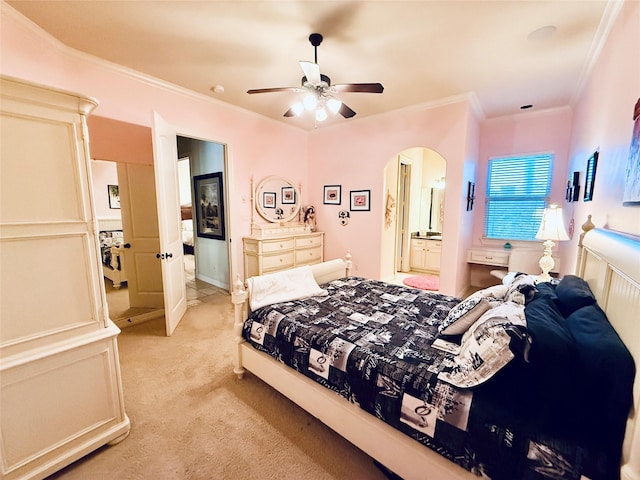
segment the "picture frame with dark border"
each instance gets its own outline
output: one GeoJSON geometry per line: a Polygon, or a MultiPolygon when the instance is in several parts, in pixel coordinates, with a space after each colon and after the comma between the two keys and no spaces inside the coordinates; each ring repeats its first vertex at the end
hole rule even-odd
{"type": "Polygon", "coordinates": [[[370,190],[351,190],[350,193],[350,211],[370,211],[370,190]]]}
{"type": "Polygon", "coordinates": [[[118,185],[107,185],[108,191],[109,209],[119,209],[121,208],[120,204],[119,187],[118,185]]]}
{"type": "Polygon", "coordinates": [[[296,192],[294,187],[290,186],[285,186],[287,187],[281,187],[281,203],[284,204],[295,204],[296,202],[296,192]]]}
{"type": "Polygon", "coordinates": [[[583,198],[585,202],[593,200],[593,196],[595,181],[599,152],[595,151],[592,155],[587,162],[587,166],[585,176],[585,189],[583,198]]]}
{"type": "Polygon", "coordinates": [[[196,216],[197,237],[224,240],[225,236],[224,197],[222,172],[216,172],[214,173],[194,176],[194,190],[196,202],[195,212],[196,216]]]}
{"type": "Polygon", "coordinates": [[[263,208],[267,208],[274,209],[276,208],[276,192],[263,192],[263,205],[262,203],[263,208]]]}
{"type": "Polygon", "coordinates": [[[341,205],[341,185],[325,185],[323,193],[323,204],[337,205],[341,205]]]}

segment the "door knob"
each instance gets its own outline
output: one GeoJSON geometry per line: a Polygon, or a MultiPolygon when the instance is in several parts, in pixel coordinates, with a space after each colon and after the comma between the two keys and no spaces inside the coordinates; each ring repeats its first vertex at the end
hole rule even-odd
{"type": "Polygon", "coordinates": [[[131,244],[129,243],[125,243],[123,246],[123,247],[128,249],[131,248],[131,244]]]}

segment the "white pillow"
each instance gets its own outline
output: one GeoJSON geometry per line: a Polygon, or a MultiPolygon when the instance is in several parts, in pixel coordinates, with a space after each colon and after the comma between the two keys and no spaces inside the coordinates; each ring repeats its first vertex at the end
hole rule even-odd
{"type": "Polygon", "coordinates": [[[277,272],[247,279],[249,291],[249,303],[252,310],[257,310],[258,308],[276,303],[285,302],[312,296],[325,296],[329,293],[319,287],[314,277],[310,266],[305,266],[277,272]]]}
{"type": "Polygon", "coordinates": [[[469,388],[477,386],[489,379],[513,359],[514,355],[510,348],[511,338],[506,329],[506,325],[526,326],[524,306],[510,302],[506,302],[487,311],[467,330],[462,339],[460,350],[454,358],[455,366],[450,372],[443,372],[439,374],[438,378],[461,388],[469,388]]]}

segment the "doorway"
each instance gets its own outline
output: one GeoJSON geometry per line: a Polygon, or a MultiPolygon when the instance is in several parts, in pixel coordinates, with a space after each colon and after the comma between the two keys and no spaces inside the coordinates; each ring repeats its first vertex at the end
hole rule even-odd
{"type": "Polygon", "coordinates": [[[213,294],[221,291],[230,292],[230,260],[228,236],[227,181],[227,157],[225,144],[177,135],[178,155],[178,175],[183,241],[183,249],[186,268],[187,296],[189,301],[196,300],[204,294],[213,294]],[[208,232],[198,227],[199,218],[202,214],[199,209],[201,192],[196,192],[196,188],[207,188],[207,184],[213,189],[215,196],[220,198],[214,208],[222,207],[216,217],[216,230],[208,232]],[[213,182],[212,176],[217,176],[221,180],[213,182]]]}
{"type": "Polygon", "coordinates": [[[414,147],[402,151],[388,163],[385,169],[385,180],[389,191],[395,193],[397,200],[394,227],[383,232],[383,244],[387,246],[384,251],[387,259],[383,265],[383,278],[394,283],[402,283],[408,276],[426,276],[439,277],[444,216],[444,192],[446,172],[446,160],[433,150],[422,147],[414,147]]]}

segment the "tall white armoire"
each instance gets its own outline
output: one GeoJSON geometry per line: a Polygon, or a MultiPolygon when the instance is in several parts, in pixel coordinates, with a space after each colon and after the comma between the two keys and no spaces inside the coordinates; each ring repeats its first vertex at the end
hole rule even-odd
{"type": "Polygon", "coordinates": [[[125,439],[131,426],[125,413],[117,345],[118,328],[109,320],[102,277],[90,169],[86,117],[97,104],[93,99],[0,76],[0,443],[1,477],[5,479],[41,479],[101,446],[125,439]]]}

